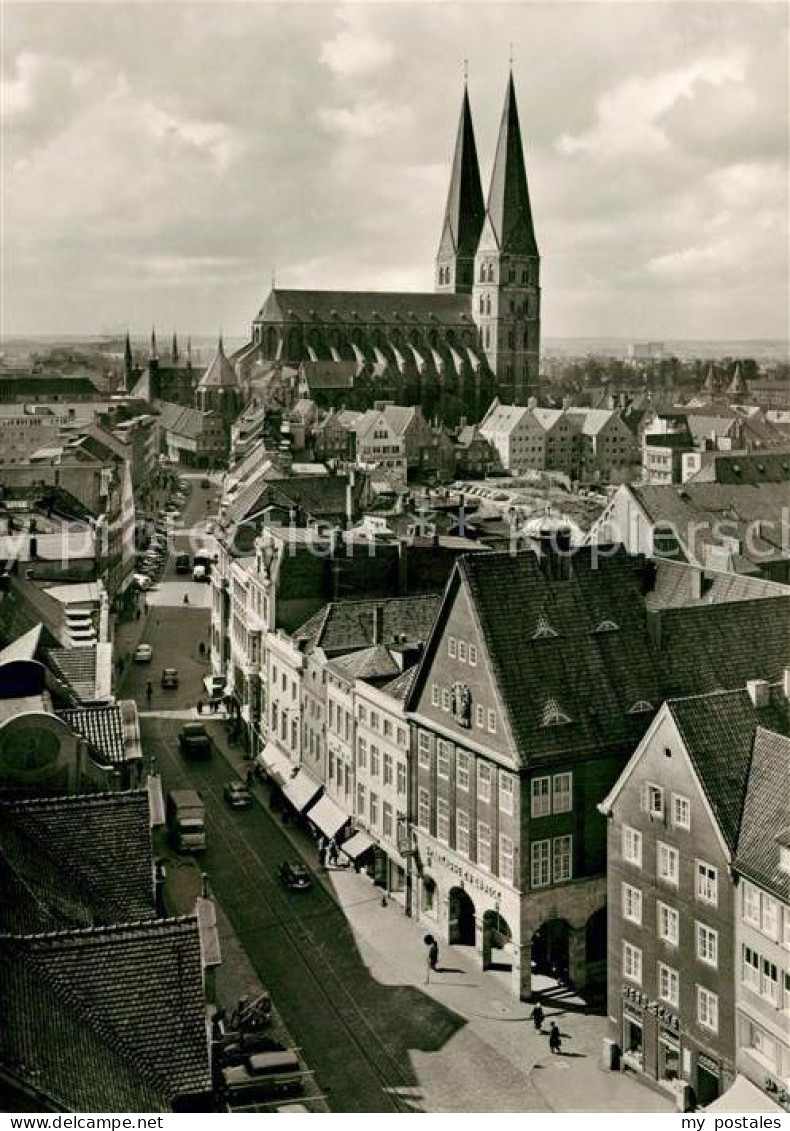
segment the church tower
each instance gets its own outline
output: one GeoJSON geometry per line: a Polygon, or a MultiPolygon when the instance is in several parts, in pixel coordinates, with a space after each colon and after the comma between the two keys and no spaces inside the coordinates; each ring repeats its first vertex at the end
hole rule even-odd
{"type": "Polygon", "coordinates": [[[473,315],[480,331],[481,346],[496,377],[497,393],[503,401],[524,405],[537,386],[540,342],[540,259],[534,231],[512,71],[509,76],[496,150],[485,216],[474,264],[473,315]]]}
{"type": "Polygon", "coordinates": [[[473,282],[474,259],[484,218],[485,211],[474,132],[467,90],[465,86],[440,244],[436,259],[435,292],[471,294],[473,282]]]}

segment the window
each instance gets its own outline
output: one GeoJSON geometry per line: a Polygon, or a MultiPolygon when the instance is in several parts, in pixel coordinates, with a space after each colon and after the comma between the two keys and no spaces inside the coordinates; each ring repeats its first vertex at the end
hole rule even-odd
{"type": "Polygon", "coordinates": [[[360,721],[364,723],[366,721],[367,715],[366,707],[360,703],[358,710],[358,717],[360,721]]]}
{"type": "Polygon", "coordinates": [[[512,883],[514,878],[514,848],[512,839],[504,835],[500,835],[499,842],[499,874],[502,879],[508,883],[512,883]]]}
{"type": "Polygon", "coordinates": [[[490,709],[488,711],[488,731],[491,733],[496,733],[497,726],[496,719],[496,714],[494,710],[490,709]]]}
{"type": "Polygon", "coordinates": [[[448,639],[448,653],[449,657],[454,659],[457,658],[457,642],[455,636],[450,636],[448,639]]]}
{"type": "Polygon", "coordinates": [[[677,1007],[679,1003],[679,976],[677,971],[659,962],[658,969],[658,977],[659,997],[673,1006],[677,1007]]]}
{"type": "Polygon", "coordinates": [[[364,817],[366,808],[366,789],[364,785],[358,783],[357,792],[357,814],[364,817]]]}
{"type": "Polygon", "coordinates": [[[686,830],[690,830],[691,816],[691,806],[690,801],[687,797],[672,793],[672,824],[676,827],[686,830]]]}
{"type": "Polygon", "coordinates": [[[399,727],[397,729],[397,744],[402,747],[406,747],[406,729],[399,727]]]}
{"type": "Polygon", "coordinates": [[[531,886],[535,888],[550,885],[550,850],[551,842],[547,840],[531,842],[531,886]]]}
{"type": "Polygon", "coordinates": [[[485,709],[481,704],[477,704],[475,715],[476,726],[482,729],[485,725],[485,709]]]}
{"type": "Polygon", "coordinates": [[[449,805],[446,799],[442,798],[437,798],[436,806],[437,808],[437,826],[436,833],[437,839],[445,843],[449,843],[449,805]]]}
{"type": "Polygon", "coordinates": [[[774,941],[778,940],[779,920],[779,906],[776,900],[763,891],[761,898],[761,931],[774,941]]]}
{"type": "Polygon", "coordinates": [[[425,830],[430,831],[430,794],[428,790],[421,788],[418,791],[418,825],[425,830]]]}
{"type": "Polygon", "coordinates": [[[625,919],[637,925],[642,925],[642,894],[641,890],[623,882],[622,887],[622,914],[625,919]]]}
{"type": "Polygon", "coordinates": [[[456,809],[456,848],[459,854],[468,857],[470,854],[470,824],[469,815],[467,811],[460,809],[456,809]]]}
{"type": "Polygon", "coordinates": [[[779,987],[778,976],[778,969],[776,965],[763,957],[762,961],[760,995],[777,1007],[779,1003],[779,998],[778,991],[779,987]]]}
{"type": "Polygon", "coordinates": [[[487,869],[491,869],[491,833],[490,826],[486,823],[482,822],[478,822],[477,827],[477,861],[480,866],[487,869]]]}
{"type": "Polygon", "coordinates": [[[658,818],[663,817],[664,806],[663,797],[663,789],[651,783],[647,783],[643,786],[642,795],[642,807],[651,817],[658,818]]]}
{"type": "Polygon", "coordinates": [[[674,909],[664,904],[659,902],[657,906],[658,933],[660,939],[677,947],[679,940],[679,913],[674,909]]]}
{"type": "Polygon", "coordinates": [[[572,775],[568,773],[554,775],[553,782],[553,813],[558,813],[569,812],[572,808],[572,775]]]}
{"type": "Polygon", "coordinates": [[[491,767],[485,763],[479,762],[477,768],[477,797],[481,802],[489,803],[491,799],[491,780],[492,774],[491,767]]]}
{"type": "Polygon", "coordinates": [[[641,949],[624,940],[623,945],[623,976],[629,980],[641,985],[642,977],[642,953],[641,949]]]}
{"type": "Polygon", "coordinates": [[[744,946],[742,950],[742,960],[741,979],[743,984],[756,993],[760,993],[760,959],[758,954],[749,947],[744,946]]]}
{"type": "Polygon", "coordinates": [[[456,783],[457,789],[465,792],[469,790],[470,772],[470,755],[461,751],[457,751],[456,756],[456,783]]]}
{"type": "Polygon", "coordinates": [[[383,757],[383,782],[385,786],[393,784],[393,760],[392,755],[385,753],[383,757]]]}
{"type": "Polygon", "coordinates": [[[458,652],[458,660],[465,663],[467,659],[467,643],[463,640],[459,639],[457,648],[458,652]]]}
{"type": "Polygon", "coordinates": [[[397,768],[397,793],[400,795],[405,795],[407,787],[407,775],[406,766],[401,763],[398,763],[397,768]]]}
{"type": "Polygon", "coordinates": [[[678,850],[661,842],[657,842],[657,874],[659,879],[668,884],[677,886],[679,882],[679,854],[678,850]]]}
{"type": "Polygon", "coordinates": [[[430,735],[426,732],[420,732],[418,746],[418,765],[420,769],[430,770],[431,763],[430,743],[431,745],[430,735]]]}
{"type": "Polygon", "coordinates": [[[438,707],[440,704],[440,690],[437,684],[433,683],[431,689],[431,701],[433,706],[438,707]]]}
{"type": "Polygon", "coordinates": [[[369,810],[370,816],[370,823],[374,826],[378,824],[378,816],[379,812],[378,795],[371,791],[370,796],[369,810]]]}
{"type": "Polygon", "coordinates": [[[760,894],[758,889],[744,880],[743,885],[743,919],[748,923],[759,928],[761,923],[760,898],[760,894]]]}
{"type": "Polygon", "coordinates": [[[572,878],[572,836],[567,835],[554,838],[553,845],[553,877],[555,883],[567,881],[572,878]]]}
{"type": "Polygon", "coordinates": [[[437,742],[437,776],[445,780],[449,779],[449,745],[446,741],[439,739],[437,742]]]}
{"type": "Polygon", "coordinates": [[[478,651],[477,646],[473,644],[469,644],[468,649],[468,662],[470,666],[476,666],[478,661],[478,651]]]}
{"type": "Polygon", "coordinates": [[[393,733],[393,725],[390,720],[385,718],[383,721],[383,733],[385,737],[391,738],[393,733]]]}
{"type": "Polygon", "coordinates": [[[550,789],[551,779],[548,777],[541,777],[532,779],[531,796],[531,814],[533,818],[544,816],[549,814],[551,810],[551,798],[550,789]]]}
{"type": "Polygon", "coordinates": [[[375,730],[379,729],[378,728],[379,717],[376,711],[370,710],[370,725],[371,729],[375,730]]]}
{"type": "Polygon", "coordinates": [[[358,739],[358,764],[360,768],[366,768],[367,762],[367,740],[361,736],[358,739]]]}
{"type": "Polygon", "coordinates": [[[714,867],[702,861],[697,861],[697,877],[696,890],[697,898],[701,901],[715,906],[717,903],[717,869],[714,867]]]}
{"type": "Polygon", "coordinates": [[[641,868],[642,864],[642,834],[636,830],[628,826],[624,826],[622,836],[622,853],[625,861],[641,868]]]}
{"type": "Polygon", "coordinates": [[[704,987],[697,985],[697,1019],[700,1025],[714,1032],[718,1031],[718,996],[704,987]]]}
{"type": "Polygon", "coordinates": [[[451,695],[449,689],[443,687],[441,694],[441,704],[442,710],[449,712],[451,708],[451,695]]]}
{"type": "Polygon", "coordinates": [[[502,812],[508,814],[513,814],[514,808],[514,778],[508,772],[500,771],[499,776],[499,807],[502,812]]]}
{"type": "Polygon", "coordinates": [[[374,745],[370,745],[370,772],[372,776],[378,777],[380,770],[380,760],[378,748],[374,745]]]}
{"type": "Polygon", "coordinates": [[[697,921],[696,926],[696,953],[699,960],[714,967],[718,965],[718,932],[697,921]]]}

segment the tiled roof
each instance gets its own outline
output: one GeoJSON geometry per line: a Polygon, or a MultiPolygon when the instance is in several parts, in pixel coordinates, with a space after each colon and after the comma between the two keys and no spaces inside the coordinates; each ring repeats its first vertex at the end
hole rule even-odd
{"type": "Polygon", "coordinates": [[[400,672],[400,668],[390,652],[384,645],[378,644],[337,657],[330,661],[326,667],[349,679],[375,680],[391,679],[400,672]]]}
{"type": "Polygon", "coordinates": [[[203,434],[205,426],[205,415],[198,410],[190,407],[181,406],[162,401],[157,401],[156,406],[160,415],[161,428],[183,437],[194,439],[200,438],[203,434]]]}
{"type": "Polygon", "coordinates": [[[139,759],[142,755],[136,705],[132,700],[107,705],[64,710],[58,712],[61,718],[76,732],[86,739],[97,753],[114,764],[122,764],[132,759],[139,759]]]}
{"type": "Polygon", "coordinates": [[[97,656],[97,646],[66,649],[55,648],[48,651],[48,658],[57,673],[82,701],[92,701],[96,696],[97,656]]]}
{"type": "Polygon", "coordinates": [[[0,1011],[4,1019],[0,1039],[0,1061],[11,1075],[50,1096],[60,1106],[71,1111],[132,1111],[167,1110],[176,1095],[210,1090],[211,1082],[198,920],[191,918],[158,920],[99,929],[30,936],[0,938],[0,1011]]]}
{"type": "Polygon", "coordinates": [[[758,718],[747,690],[737,690],[689,697],[668,701],[668,705],[725,841],[732,852],[736,850],[758,718]]]}
{"type": "Polygon", "coordinates": [[[777,596],[790,596],[790,589],[780,583],[727,571],[703,570],[689,563],[658,559],[655,563],[655,584],[646,597],[647,608],[654,609],[688,606],[694,604],[710,604],[777,596]],[[701,596],[697,596],[701,584],[701,596]]]}
{"type": "Polygon", "coordinates": [[[780,868],[780,844],[788,844],[787,833],[790,828],[790,794],[787,789],[790,778],[790,738],[758,726],[756,734],[737,849],[736,864],[737,869],[760,885],[767,888],[786,903],[790,903],[790,874],[780,868]]]}
{"type": "Polygon", "coordinates": [[[290,321],[310,323],[325,322],[330,325],[350,322],[392,324],[407,326],[412,322],[424,322],[434,320],[439,324],[472,324],[470,296],[450,294],[422,293],[286,290],[277,288],[271,291],[257,317],[265,321],[290,321]]]}
{"type": "Polygon", "coordinates": [[[304,638],[308,652],[320,646],[329,657],[369,647],[376,641],[376,609],[380,609],[382,642],[392,642],[404,634],[410,644],[427,640],[441,602],[441,594],[424,594],[415,596],[375,600],[339,601],[332,602],[315,614],[292,634],[295,639],[304,638]]]}
{"type": "Polygon", "coordinates": [[[217,352],[201,378],[198,387],[202,389],[214,387],[238,388],[238,379],[235,371],[225,354],[222,339],[219,340],[217,352]]]}
{"type": "Polygon", "coordinates": [[[154,913],[149,803],[146,789],[108,794],[94,794],[0,802],[0,930],[7,932],[45,931],[70,926],[85,926],[152,917],[154,913]]]}
{"type": "Polygon", "coordinates": [[[385,684],[381,690],[394,699],[405,702],[409,692],[414,682],[418,670],[416,665],[405,670],[389,683],[385,684]]]}

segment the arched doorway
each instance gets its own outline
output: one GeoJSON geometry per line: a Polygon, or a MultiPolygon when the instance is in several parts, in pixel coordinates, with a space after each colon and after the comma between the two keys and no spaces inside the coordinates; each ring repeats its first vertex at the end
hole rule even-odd
{"type": "Polygon", "coordinates": [[[457,887],[450,890],[449,901],[448,939],[450,944],[475,946],[475,908],[472,900],[466,891],[457,887]]]}
{"type": "Polygon", "coordinates": [[[487,910],[483,917],[483,969],[509,969],[513,966],[510,951],[510,944],[512,940],[512,933],[506,920],[496,910],[487,910]]]}
{"type": "Polygon", "coordinates": [[[543,923],[533,936],[531,946],[532,967],[535,973],[561,980],[567,980],[569,972],[569,937],[570,929],[566,920],[554,919],[543,923]]]}

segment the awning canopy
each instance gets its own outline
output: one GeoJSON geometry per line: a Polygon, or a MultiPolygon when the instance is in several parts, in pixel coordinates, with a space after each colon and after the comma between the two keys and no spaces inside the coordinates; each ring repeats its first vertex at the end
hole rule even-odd
{"type": "Polygon", "coordinates": [[[365,833],[360,831],[355,833],[346,841],[341,846],[341,851],[348,856],[354,862],[368,851],[375,846],[375,841],[365,833]]]}
{"type": "Polygon", "coordinates": [[[339,830],[351,817],[330,797],[325,794],[309,809],[306,815],[310,821],[318,827],[320,831],[330,838],[335,836],[339,830]]]}
{"type": "Polygon", "coordinates": [[[302,768],[283,785],[283,792],[287,798],[297,811],[302,812],[310,805],[322,787],[320,783],[314,779],[302,768]]]}
{"type": "Polygon", "coordinates": [[[269,741],[258,755],[258,759],[267,773],[271,777],[281,786],[285,785],[292,777],[295,768],[285,754],[273,743],[269,741]]]}
{"type": "Polygon", "coordinates": [[[702,1110],[706,1112],[742,1113],[748,1114],[765,1112],[776,1113],[784,1110],[762,1090],[741,1074],[737,1074],[734,1082],[726,1092],[702,1110]]]}

